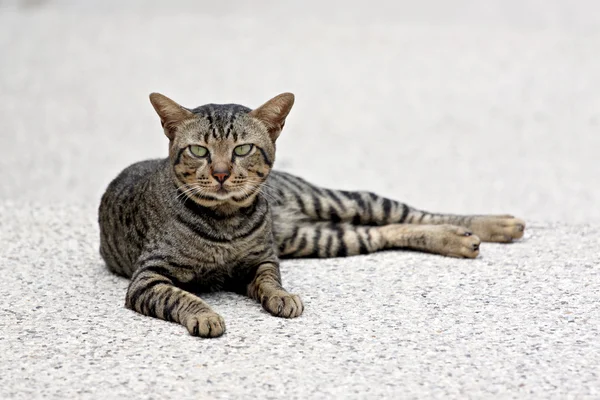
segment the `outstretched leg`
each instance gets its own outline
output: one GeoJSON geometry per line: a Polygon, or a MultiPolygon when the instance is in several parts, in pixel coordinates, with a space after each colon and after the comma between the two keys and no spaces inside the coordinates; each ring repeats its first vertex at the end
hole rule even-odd
{"type": "Polygon", "coordinates": [[[485,242],[492,242],[507,243],[519,238],[523,237],[526,224],[523,220],[514,217],[510,215],[474,215],[466,216],[447,214],[430,213],[423,211],[418,211],[413,211],[410,219],[407,219],[406,223],[421,224],[452,224],[466,227],[470,229],[485,242]]]}
{"type": "Polygon", "coordinates": [[[448,224],[462,226],[469,229],[483,241],[490,242],[508,242],[522,237],[525,229],[525,222],[510,215],[480,215],[468,216],[434,213],[419,210],[402,203],[368,192],[358,192],[326,189],[318,187],[309,183],[303,179],[286,173],[276,172],[271,175],[267,191],[268,195],[281,201],[275,207],[292,210],[312,221],[348,222],[354,225],[373,225],[377,226],[393,224],[412,224],[433,225],[448,224]]]}
{"type": "Polygon", "coordinates": [[[225,324],[223,318],[212,310],[204,301],[197,296],[174,285],[179,280],[175,277],[182,276],[160,256],[150,256],[136,271],[132,277],[126,296],[126,307],[145,315],[179,323],[185,326],[191,335],[203,337],[219,337],[225,332],[225,324]]]}
{"type": "Polygon", "coordinates": [[[347,256],[372,253],[380,250],[398,248],[406,248],[448,256],[463,258],[475,258],[479,252],[480,239],[466,228],[452,225],[419,225],[393,224],[382,226],[358,226],[347,223],[306,222],[298,224],[288,231],[281,231],[281,235],[276,235],[281,257],[317,257],[322,258],[347,256]]]}

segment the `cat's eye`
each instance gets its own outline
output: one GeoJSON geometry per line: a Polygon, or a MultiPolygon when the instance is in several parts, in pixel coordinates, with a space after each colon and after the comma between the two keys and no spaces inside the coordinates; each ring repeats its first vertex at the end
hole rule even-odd
{"type": "Polygon", "coordinates": [[[189,148],[192,154],[196,156],[197,157],[206,157],[208,154],[208,149],[202,146],[196,145],[190,145],[189,148]]]}
{"type": "Polygon", "coordinates": [[[246,155],[252,150],[253,146],[252,144],[243,144],[245,145],[240,145],[234,148],[234,154],[238,156],[244,156],[246,155]]]}

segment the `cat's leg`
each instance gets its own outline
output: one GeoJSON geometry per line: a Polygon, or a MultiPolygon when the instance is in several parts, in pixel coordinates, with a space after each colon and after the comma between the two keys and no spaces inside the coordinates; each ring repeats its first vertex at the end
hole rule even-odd
{"type": "Polygon", "coordinates": [[[525,221],[509,215],[477,215],[473,216],[432,213],[416,209],[406,204],[380,196],[372,192],[335,190],[320,188],[298,177],[288,174],[278,172],[273,178],[273,182],[279,189],[279,196],[283,196],[286,200],[277,207],[291,208],[316,221],[349,222],[355,225],[421,224],[434,225],[449,224],[467,227],[480,237],[481,241],[492,242],[508,242],[522,237],[525,229],[525,221]]]}
{"type": "Polygon", "coordinates": [[[176,286],[178,273],[170,266],[157,264],[154,259],[151,265],[143,265],[138,268],[132,277],[126,296],[126,307],[145,315],[179,323],[185,326],[191,335],[203,337],[219,337],[225,332],[225,324],[223,318],[212,310],[204,301],[197,296],[176,286]]]}
{"type": "Polygon", "coordinates": [[[479,253],[480,239],[465,227],[450,225],[423,225],[391,224],[383,226],[359,226],[348,223],[303,222],[298,224],[291,230],[283,231],[276,237],[281,257],[316,257],[320,258],[348,256],[362,254],[367,254],[386,249],[405,248],[454,257],[465,258],[475,258],[479,253]]]}
{"type": "Polygon", "coordinates": [[[452,224],[466,227],[470,229],[485,242],[492,242],[507,243],[523,237],[526,224],[524,221],[511,215],[456,215],[450,214],[430,213],[425,211],[413,210],[407,219],[405,223],[416,224],[452,224]]]}
{"type": "Polygon", "coordinates": [[[300,316],[305,308],[299,296],[288,293],[282,286],[280,272],[278,263],[274,261],[266,262],[259,265],[254,275],[252,280],[247,287],[247,295],[251,298],[261,303],[264,309],[274,316],[286,318],[294,318],[300,316]]]}

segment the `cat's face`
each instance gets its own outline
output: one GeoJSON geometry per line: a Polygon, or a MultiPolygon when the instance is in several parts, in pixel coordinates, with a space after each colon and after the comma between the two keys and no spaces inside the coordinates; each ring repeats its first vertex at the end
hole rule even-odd
{"type": "Polygon", "coordinates": [[[153,105],[160,117],[165,133],[170,138],[170,158],[176,184],[181,195],[191,198],[199,204],[210,207],[225,203],[241,207],[251,204],[271,170],[275,157],[275,141],[280,133],[294,100],[293,95],[288,93],[280,95],[254,110],[234,104],[222,105],[211,104],[188,110],[162,95],[154,93],[150,96],[153,105]]]}
{"type": "Polygon", "coordinates": [[[236,203],[246,203],[258,190],[268,175],[275,157],[275,147],[265,128],[246,114],[251,110],[240,111],[232,115],[230,106],[213,106],[196,114],[194,118],[180,124],[171,145],[170,153],[175,178],[181,191],[204,204],[220,201],[231,200],[236,203]],[[225,113],[225,118],[218,113],[225,113]]]}

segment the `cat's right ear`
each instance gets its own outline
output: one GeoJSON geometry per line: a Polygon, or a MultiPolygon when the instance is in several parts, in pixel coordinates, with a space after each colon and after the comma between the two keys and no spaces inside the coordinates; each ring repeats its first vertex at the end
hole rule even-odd
{"type": "Polygon", "coordinates": [[[174,138],[176,125],[183,120],[193,117],[193,113],[167,97],[159,93],[151,93],[149,97],[152,105],[159,116],[166,135],[171,141],[174,138]]]}

